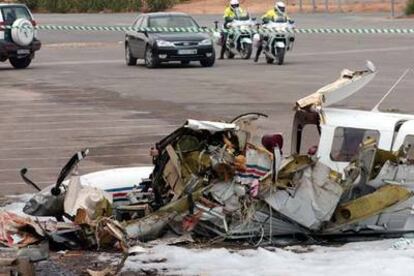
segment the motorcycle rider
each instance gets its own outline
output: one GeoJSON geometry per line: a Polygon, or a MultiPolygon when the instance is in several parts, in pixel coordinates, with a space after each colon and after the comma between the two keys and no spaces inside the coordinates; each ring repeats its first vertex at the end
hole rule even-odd
{"type": "MultiPolygon", "coordinates": [[[[228,29],[228,23],[230,23],[235,19],[240,19],[247,18],[248,16],[247,12],[243,10],[240,6],[239,0],[230,0],[230,5],[225,9],[224,14],[224,29],[228,29]]],[[[220,59],[224,59],[224,54],[226,50],[227,35],[228,34],[223,32],[222,35],[222,46],[220,55],[220,59]]]]}
{"type": "MultiPolygon", "coordinates": [[[[286,5],[283,3],[285,2],[277,1],[275,4],[274,8],[271,9],[266,12],[262,17],[263,24],[267,24],[271,21],[275,22],[280,20],[287,21],[291,21],[290,17],[287,15],[286,10],[286,5]]],[[[259,44],[254,61],[257,62],[262,51],[263,46],[263,38],[261,38],[260,44],[259,44]]]]}

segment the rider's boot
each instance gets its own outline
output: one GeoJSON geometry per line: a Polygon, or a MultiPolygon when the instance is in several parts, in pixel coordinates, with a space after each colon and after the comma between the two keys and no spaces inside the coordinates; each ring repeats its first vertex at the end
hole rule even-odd
{"type": "Polygon", "coordinates": [[[258,60],[262,50],[262,46],[259,46],[257,50],[255,58],[254,57],[254,62],[258,62],[258,60]]]}
{"type": "Polygon", "coordinates": [[[219,59],[222,59],[220,60],[224,59],[225,49],[226,51],[226,46],[224,46],[226,45],[222,46],[219,59]]]}

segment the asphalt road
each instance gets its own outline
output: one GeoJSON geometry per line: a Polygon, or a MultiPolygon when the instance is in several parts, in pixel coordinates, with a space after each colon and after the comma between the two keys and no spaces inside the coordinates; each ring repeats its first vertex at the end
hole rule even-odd
{"type": "MultiPolygon", "coordinates": [[[[290,126],[293,114],[292,108],[295,101],[337,78],[343,68],[363,68],[366,60],[373,60],[379,71],[377,77],[363,90],[340,105],[352,108],[371,109],[407,68],[414,68],[414,35],[297,35],[297,42],[293,51],[286,56],[286,64],[282,66],[266,64],[263,58],[258,64],[242,60],[218,60],[214,68],[202,68],[195,64],[185,67],[173,65],[154,70],[148,70],[141,64],[135,67],[127,67],[123,60],[123,34],[114,32],[66,32],[44,31],[39,33],[44,45],[30,69],[17,71],[12,69],[8,63],[0,63],[0,195],[34,191],[22,182],[18,171],[23,167],[29,168],[29,175],[43,187],[54,182],[60,169],[71,155],[78,150],[87,147],[91,149],[91,155],[81,164],[80,173],[114,167],[150,164],[148,149],[152,144],[184,122],[188,118],[211,120],[226,120],[244,112],[257,111],[267,113],[270,117],[263,127],[269,132],[283,132],[287,138],[285,152],[289,152],[290,126]]],[[[310,28],[337,27],[379,28],[412,27],[414,21],[409,19],[391,20],[384,15],[309,14],[295,16],[298,27],[310,28]]],[[[124,25],[132,22],[135,14],[47,15],[37,15],[37,21],[41,24],[91,24],[124,25]]],[[[414,113],[413,95],[414,73],[410,73],[380,108],[414,113]]],[[[218,16],[196,16],[201,25],[212,26],[213,21],[222,17],[218,16]]]]}

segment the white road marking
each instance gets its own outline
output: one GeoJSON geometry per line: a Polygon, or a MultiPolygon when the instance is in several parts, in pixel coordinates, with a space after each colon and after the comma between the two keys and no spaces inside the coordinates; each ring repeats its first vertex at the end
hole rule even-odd
{"type": "MultiPolygon", "coordinates": [[[[62,156],[58,157],[52,156],[50,157],[19,157],[13,158],[15,157],[9,158],[0,158],[0,161],[13,161],[28,160],[26,161],[35,160],[69,160],[70,156],[62,156]]],[[[146,157],[150,157],[149,153],[139,153],[139,152],[138,148],[136,154],[119,154],[99,155],[89,155],[87,156],[89,161],[93,161],[90,159],[97,159],[115,157],[142,157],[142,156],[146,157]]],[[[142,152],[145,149],[141,149],[142,152]]]]}
{"type": "Polygon", "coordinates": [[[379,48],[368,48],[364,49],[346,50],[332,51],[318,52],[298,53],[293,52],[291,56],[306,56],[323,55],[321,56],[328,55],[351,54],[361,53],[374,52],[380,52],[397,51],[401,51],[414,50],[414,46],[406,46],[404,47],[399,47],[379,48]]]}
{"type": "Polygon", "coordinates": [[[44,117],[56,117],[83,116],[103,116],[101,115],[112,116],[118,115],[121,116],[126,116],[138,114],[146,115],[151,113],[152,112],[142,111],[137,111],[117,112],[109,112],[101,111],[103,112],[83,113],[75,113],[71,112],[67,114],[60,112],[62,113],[56,113],[38,114],[22,115],[8,116],[4,116],[4,114],[2,114],[2,118],[4,119],[13,118],[25,118],[44,117]]]}
{"type": "Polygon", "coordinates": [[[57,66],[76,65],[87,65],[106,64],[123,64],[125,61],[121,59],[113,59],[109,60],[93,60],[87,61],[83,60],[73,61],[63,61],[49,62],[45,62],[33,63],[33,68],[37,66],[57,66]]]}
{"type": "MultiPolygon", "coordinates": [[[[326,55],[349,54],[372,52],[400,51],[414,50],[414,47],[405,46],[407,47],[401,47],[379,48],[360,49],[350,50],[330,51],[320,52],[298,53],[292,53],[292,56],[303,56],[326,55]]],[[[85,65],[108,64],[116,64],[118,63],[123,64],[125,60],[119,59],[111,59],[109,60],[95,60],[85,61],[86,60],[69,61],[44,62],[34,63],[32,67],[39,66],[55,66],[78,65],[85,65]]]]}
{"type": "Polygon", "coordinates": [[[43,46],[46,48],[77,48],[104,47],[114,47],[119,46],[120,42],[68,42],[64,43],[54,43],[44,44],[43,46]]]}
{"type": "MultiPolygon", "coordinates": [[[[4,183],[1,183],[1,185],[7,186],[5,185],[12,186],[16,186],[21,185],[28,186],[28,184],[23,182],[8,182],[4,183]]],[[[36,184],[40,185],[44,184],[48,184],[49,185],[54,184],[52,179],[52,181],[36,181],[36,184]]]]}
{"type": "Polygon", "coordinates": [[[66,124],[75,123],[79,125],[82,124],[90,124],[103,123],[107,123],[111,124],[113,123],[132,122],[136,124],[138,124],[144,122],[156,121],[157,119],[138,119],[131,118],[131,119],[109,120],[81,120],[83,121],[77,120],[69,120],[53,122],[33,122],[11,123],[0,123],[0,127],[9,126],[14,126],[12,127],[21,126],[31,126],[50,125],[62,125],[66,124]]]}
{"type": "MultiPolygon", "coordinates": [[[[84,148],[79,146],[79,144],[75,144],[77,145],[54,146],[36,147],[14,147],[0,148],[0,151],[16,151],[41,150],[45,150],[58,149],[60,150],[65,149],[69,149],[84,148]]],[[[129,144],[106,145],[89,147],[89,149],[100,148],[117,148],[130,147],[134,147],[147,146],[154,145],[154,143],[131,143],[129,144]]]]}
{"type": "MultiPolygon", "coordinates": [[[[94,107],[84,107],[78,106],[74,107],[67,105],[62,106],[57,104],[53,104],[52,110],[55,106],[57,110],[60,110],[67,109],[67,111],[81,111],[85,110],[86,111],[90,110],[94,110],[94,107]]],[[[14,112],[17,110],[14,108],[25,107],[36,107],[37,105],[38,104],[31,105],[30,103],[28,104],[24,104],[18,105],[20,104],[14,104],[18,101],[9,101],[7,104],[7,101],[1,102],[0,100],[0,107],[8,107],[11,105],[13,105],[14,109],[12,110],[4,110],[7,111],[14,112]]],[[[33,112],[33,110],[29,110],[32,112],[33,112]]],[[[50,109],[51,108],[47,109],[50,110],[50,109]]]]}
{"type": "MultiPolygon", "coordinates": [[[[76,108],[72,108],[68,106],[63,106],[59,103],[44,103],[33,101],[32,102],[28,101],[23,101],[19,99],[20,100],[0,100],[0,107],[7,107],[11,105],[15,108],[29,108],[33,109],[33,107],[41,107],[49,109],[49,107],[53,109],[54,108],[67,108],[71,110],[92,110],[95,108],[93,107],[83,107],[77,106],[76,108]]],[[[108,102],[105,100],[100,101],[99,98],[91,98],[93,97],[87,99],[90,100],[94,101],[94,104],[108,102]]],[[[73,98],[70,100],[83,101],[86,99],[73,98]]]]}
{"type": "MultiPolygon", "coordinates": [[[[117,137],[118,137],[122,139],[129,139],[134,138],[138,139],[141,137],[159,137],[167,135],[171,133],[172,132],[158,132],[154,133],[140,133],[138,137],[135,137],[136,133],[134,134],[117,135],[117,134],[112,135],[110,134],[105,134],[105,137],[100,136],[96,138],[96,139],[92,141],[86,142],[85,143],[91,144],[95,142],[105,142],[105,138],[109,138],[111,139],[106,139],[107,141],[106,142],[117,142],[113,139],[117,137]]],[[[49,142],[51,141],[51,137],[46,137],[48,138],[39,138],[17,139],[13,139],[12,142],[15,143],[20,143],[29,142],[35,144],[38,142],[49,142]]],[[[60,141],[63,139],[58,137],[57,140],[60,141]]],[[[91,139],[96,137],[86,137],[90,139],[91,139]]]]}
{"type": "Polygon", "coordinates": [[[135,129],[150,128],[154,128],[158,127],[161,128],[169,128],[178,127],[182,125],[141,125],[139,126],[118,126],[98,127],[94,127],[88,126],[76,128],[67,128],[45,129],[30,129],[18,130],[10,129],[6,131],[9,133],[27,133],[42,132],[46,132],[57,131],[55,132],[64,131],[78,131],[82,130],[82,132],[84,132],[92,130],[100,130],[121,129],[135,129]]]}
{"type": "MultiPolygon", "coordinates": [[[[123,165],[111,165],[91,166],[81,166],[81,170],[100,170],[116,168],[132,167],[143,166],[153,166],[146,163],[131,163],[133,164],[123,165]]],[[[28,167],[29,171],[58,171],[62,169],[62,167],[28,167]]],[[[19,172],[21,169],[21,167],[17,168],[10,168],[0,169],[0,172],[19,172]]]]}

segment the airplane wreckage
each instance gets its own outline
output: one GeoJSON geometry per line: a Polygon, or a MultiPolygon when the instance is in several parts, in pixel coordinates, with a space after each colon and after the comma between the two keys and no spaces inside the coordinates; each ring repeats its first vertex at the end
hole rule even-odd
{"type": "MultiPolygon", "coordinates": [[[[254,124],[265,115],[258,113],[241,115],[229,122],[215,122],[190,120],[157,143],[151,150],[154,166],[113,169],[78,176],[75,172],[80,161],[87,156],[87,150],[75,154],[62,170],[55,184],[40,191],[26,204],[23,211],[30,216],[25,218],[7,211],[0,212],[0,244],[11,247],[23,247],[44,240],[71,248],[81,247],[94,248],[112,247],[116,244],[125,251],[135,244],[161,238],[167,231],[179,235],[190,233],[206,240],[245,240],[255,245],[274,243],[281,237],[316,240],[335,236],[398,235],[414,231],[414,155],[411,146],[414,141],[414,115],[329,108],[328,106],[352,95],[372,80],[376,73],[375,67],[369,62],[368,69],[360,71],[344,70],[336,81],[320,89],[311,95],[296,102],[292,133],[291,154],[285,158],[282,153],[283,137],[279,134],[259,135],[254,124]],[[316,129],[320,142],[306,147],[306,129],[316,129]],[[54,217],[48,220],[40,217],[54,217]]],[[[40,190],[26,175],[27,169],[20,171],[25,182],[40,190]]]]}

